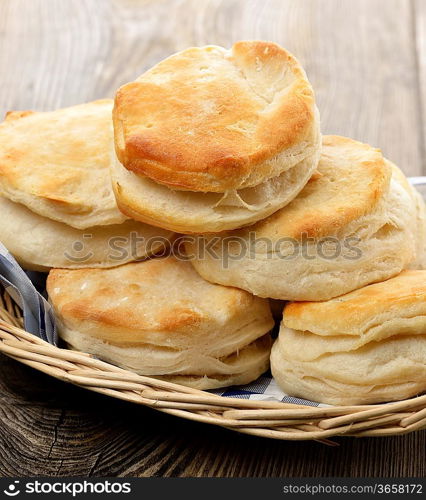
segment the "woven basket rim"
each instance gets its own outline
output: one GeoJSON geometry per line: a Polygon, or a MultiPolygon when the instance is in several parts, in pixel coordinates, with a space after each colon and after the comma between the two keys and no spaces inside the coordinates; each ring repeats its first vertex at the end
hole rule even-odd
{"type": "Polygon", "coordinates": [[[219,426],[246,434],[282,440],[316,440],[328,444],[335,444],[329,439],[336,436],[351,436],[362,437],[400,435],[426,428],[426,394],[397,402],[368,405],[314,407],[281,402],[249,400],[223,396],[138,374],[97,359],[93,355],[54,346],[23,330],[22,315],[17,305],[5,291],[0,296],[0,352],[50,376],[99,393],[152,408],[178,417],[219,426]]]}

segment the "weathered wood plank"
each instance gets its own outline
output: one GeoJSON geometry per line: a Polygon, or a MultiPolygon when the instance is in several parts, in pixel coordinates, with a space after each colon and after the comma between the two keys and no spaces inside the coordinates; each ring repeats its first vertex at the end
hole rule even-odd
{"type": "Polygon", "coordinates": [[[419,111],[420,121],[419,125],[422,137],[422,145],[423,175],[426,175],[426,3],[422,0],[413,0],[413,28],[416,45],[416,51],[418,70],[418,83],[419,105],[419,111]]]}
{"type": "Polygon", "coordinates": [[[332,448],[315,442],[280,442],[243,435],[215,427],[177,419],[152,410],[102,396],[55,380],[0,354],[0,476],[25,476],[29,475],[62,476],[172,476],[195,477],[201,476],[250,477],[324,477],[328,476],[381,477],[424,477],[426,473],[425,432],[390,438],[345,438],[335,439],[341,446],[332,448]]]}

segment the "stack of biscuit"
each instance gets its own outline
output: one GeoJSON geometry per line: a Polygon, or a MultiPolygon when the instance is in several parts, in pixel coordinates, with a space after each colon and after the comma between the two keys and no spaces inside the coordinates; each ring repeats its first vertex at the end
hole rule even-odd
{"type": "Polygon", "coordinates": [[[271,359],[272,372],[279,385],[290,393],[331,404],[367,404],[382,401],[401,400],[425,391],[426,369],[426,271],[404,271],[398,275],[383,282],[375,283],[330,300],[322,302],[294,302],[286,306],[278,340],[274,344],[271,359]]]}
{"type": "Polygon", "coordinates": [[[109,171],[110,161],[109,149],[113,134],[111,116],[113,100],[100,100],[50,112],[9,112],[0,127],[0,208],[2,215],[2,223],[0,229],[0,240],[25,268],[31,270],[45,271],[55,267],[77,268],[86,267],[109,267],[145,257],[162,250],[174,236],[172,232],[131,220],[118,210],[112,190],[109,171]],[[108,243],[115,237],[116,253],[112,252],[108,243]]]}
{"type": "Polygon", "coordinates": [[[120,88],[116,94],[113,114],[116,157],[113,161],[113,184],[119,208],[131,218],[183,233],[217,232],[249,225],[270,215],[290,202],[303,188],[317,166],[320,149],[319,113],[316,107],[312,88],[303,69],[294,57],[275,44],[259,42],[238,42],[229,50],[214,46],[187,49],[163,61],[136,80],[120,88]]]}
{"type": "Polygon", "coordinates": [[[398,168],[373,147],[343,136],[321,136],[319,114],[312,88],[299,61],[285,50],[272,42],[246,41],[237,43],[229,50],[215,46],[188,49],[169,57],[117,91],[114,102],[105,100],[47,113],[10,113],[0,128],[0,203],[4,216],[0,239],[27,269],[50,270],[46,287],[56,315],[59,334],[70,348],[81,350],[137,373],[205,390],[253,381],[270,367],[276,381],[288,394],[331,404],[361,404],[403,399],[426,390],[426,336],[426,210],[424,201],[398,168]],[[283,320],[275,344],[271,337],[275,317],[283,320]]]}

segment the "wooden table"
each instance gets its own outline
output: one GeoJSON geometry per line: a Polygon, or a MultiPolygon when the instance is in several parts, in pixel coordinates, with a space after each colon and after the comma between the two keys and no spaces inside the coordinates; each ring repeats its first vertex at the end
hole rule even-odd
{"type": "MultiPolygon", "coordinates": [[[[426,2],[422,0],[253,0],[0,0],[0,113],[13,109],[45,110],[112,95],[119,85],[131,80],[160,59],[190,45],[218,44],[228,46],[238,39],[267,39],[279,42],[296,54],[304,65],[317,94],[324,132],[348,135],[379,147],[409,175],[426,174],[426,2]]],[[[180,420],[151,410],[111,399],[56,381],[5,357],[0,356],[0,475],[221,476],[425,476],[425,432],[400,437],[367,439],[340,438],[338,447],[329,447],[313,442],[279,442],[241,435],[222,429],[180,420]]]]}

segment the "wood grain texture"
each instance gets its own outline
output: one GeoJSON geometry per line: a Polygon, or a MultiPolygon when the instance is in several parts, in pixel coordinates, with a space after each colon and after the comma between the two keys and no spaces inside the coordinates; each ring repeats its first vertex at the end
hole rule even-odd
{"type": "Polygon", "coordinates": [[[423,138],[422,142],[423,174],[426,175],[426,2],[423,0],[415,0],[412,5],[413,15],[413,37],[416,43],[415,49],[416,53],[418,80],[419,109],[420,123],[420,127],[419,128],[423,138]]]}
{"type": "Polygon", "coordinates": [[[336,439],[340,447],[329,447],[313,442],[279,442],[238,434],[227,430],[178,419],[141,407],[105,397],[57,381],[5,357],[0,355],[0,412],[2,424],[0,428],[0,476],[22,475],[73,476],[179,476],[184,477],[215,476],[227,477],[372,476],[381,477],[424,476],[426,472],[425,442],[426,432],[399,437],[362,439],[350,438],[336,439]]]}
{"type": "Polygon", "coordinates": [[[49,109],[101,97],[112,96],[118,86],[133,79],[159,60],[189,45],[217,44],[229,46],[237,39],[261,38],[273,40],[287,47],[302,61],[315,88],[321,112],[324,132],[348,135],[379,147],[408,174],[417,175],[424,169],[422,121],[420,101],[426,101],[424,31],[424,2],[391,0],[192,0],[3,0],[0,4],[0,114],[10,109],[49,109]],[[418,79],[418,67],[422,68],[423,80],[418,79]],[[416,31],[420,37],[416,44],[416,31]]]}
{"type": "MultiPolygon", "coordinates": [[[[325,132],[348,135],[379,147],[409,175],[426,174],[425,156],[426,48],[426,6],[423,0],[126,0],[1,0],[0,5],[0,113],[13,109],[46,110],[112,95],[118,86],[134,78],[162,58],[189,45],[216,44],[229,46],[237,39],[262,38],[277,41],[292,51],[304,64],[316,91],[325,132]]],[[[88,392],[54,380],[1,356],[0,361],[0,476],[25,475],[168,476],[425,476],[425,432],[393,438],[360,439],[346,438],[338,440],[340,446],[332,448],[316,443],[275,442],[242,435],[221,429],[185,421],[88,392]]]]}

